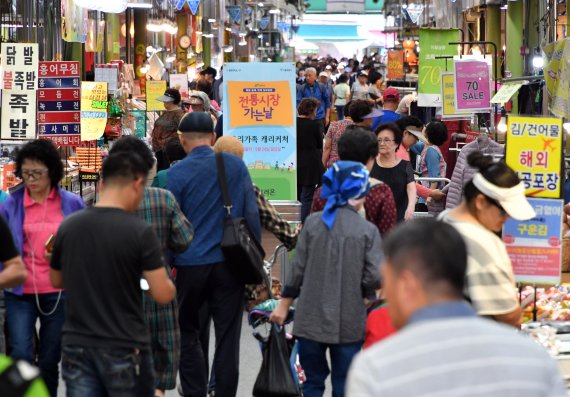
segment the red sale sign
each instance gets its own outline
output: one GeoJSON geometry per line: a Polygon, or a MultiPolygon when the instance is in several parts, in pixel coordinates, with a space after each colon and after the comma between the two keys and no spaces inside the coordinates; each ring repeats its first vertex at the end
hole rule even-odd
{"type": "Polygon", "coordinates": [[[456,60],[454,70],[455,78],[455,104],[457,110],[481,111],[485,111],[491,108],[490,102],[491,98],[491,81],[490,68],[488,63],[484,61],[472,60],[456,60]]]}

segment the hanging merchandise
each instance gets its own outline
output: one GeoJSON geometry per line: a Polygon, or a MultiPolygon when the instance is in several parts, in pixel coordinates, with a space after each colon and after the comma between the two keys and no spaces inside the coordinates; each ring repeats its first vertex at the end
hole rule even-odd
{"type": "Polygon", "coordinates": [[[551,98],[549,110],[555,115],[559,117],[570,117],[570,45],[568,45],[570,39],[566,38],[547,45],[543,49],[545,55],[544,60],[544,75],[547,91],[551,98]]]}
{"type": "Polygon", "coordinates": [[[1,124],[0,139],[34,139],[36,135],[36,99],[38,64],[38,44],[1,43],[2,91],[1,124]]]}
{"type": "Polygon", "coordinates": [[[259,19],[259,27],[263,30],[265,30],[269,24],[270,22],[270,17],[268,16],[264,16],[259,19]]]}
{"type": "Polygon", "coordinates": [[[74,0],[77,6],[83,7],[87,9],[92,10],[108,13],[121,13],[125,11],[127,7],[128,1],[126,0],[74,0]]]}
{"type": "Polygon", "coordinates": [[[231,5],[230,6],[226,6],[226,9],[230,17],[234,22],[239,24],[241,21],[241,6],[231,5]]]}
{"type": "Polygon", "coordinates": [[[62,23],[61,27],[63,40],[70,42],[79,42],[84,43],[86,41],[88,30],[88,9],[78,6],[76,0],[62,0],[61,5],[61,16],[62,23]]]}

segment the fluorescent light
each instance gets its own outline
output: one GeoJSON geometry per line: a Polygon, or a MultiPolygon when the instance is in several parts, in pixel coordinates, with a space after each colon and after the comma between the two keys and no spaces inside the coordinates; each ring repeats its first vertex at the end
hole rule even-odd
{"type": "Polygon", "coordinates": [[[196,31],[196,33],[195,31],[196,35],[202,35],[202,31],[196,31]]]}
{"type": "Polygon", "coordinates": [[[243,46],[247,45],[247,43],[245,39],[245,37],[242,37],[239,43],[238,42],[239,46],[243,46]]]}
{"type": "Polygon", "coordinates": [[[214,18],[210,18],[209,17],[208,22],[213,23],[217,22],[216,21],[216,19],[214,18]]]}
{"type": "Polygon", "coordinates": [[[272,9],[268,11],[270,12],[268,13],[273,14],[279,14],[282,12],[278,9],[272,9]]]}
{"type": "Polygon", "coordinates": [[[232,45],[227,45],[229,46],[224,46],[223,49],[224,52],[228,53],[232,52],[234,48],[233,47],[232,45]]]}
{"type": "Polygon", "coordinates": [[[136,2],[129,2],[128,4],[127,2],[127,7],[130,8],[147,9],[151,9],[153,8],[153,4],[152,3],[136,2]]]}
{"type": "Polygon", "coordinates": [[[0,28],[23,28],[23,25],[19,24],[2,24],[1,23],[0,28]]]}
{"type": "Polygon", "coordinates": [[[214,34],[210,33],[206,34],[203,34],[203,37],[206,38],[213,38],[214,36],[214,34]]]}
{"type": "Polygon", "coordinates": [[[264,4],[260,2],[258,5],[260,7],[264,7],[264,4]]]}

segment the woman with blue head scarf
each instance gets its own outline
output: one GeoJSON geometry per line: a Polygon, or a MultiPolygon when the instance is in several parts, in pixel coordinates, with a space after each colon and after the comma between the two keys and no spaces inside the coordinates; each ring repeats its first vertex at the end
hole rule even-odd
{"type": "Polygon", "coordinates": [[[344,397],[345,379],[352,359],[360,351],[365,334],[367,301],[375,299],[375,291],[379,286],[379,266],[382,259],[381,240],[377,227],[368,221],[358,212],[369,190],[368,171],[363,164],[350,161],[338,161],[324,175],[321,196],[327,200],[324,210],[310,215],[306,220],[298,241],[290,277],[285,282],[280,303],[271,316],[271,321],[282,325],[293,302],[297,298],[294,328],[293,332],[299,341],[299,358],[307,377],[302,393],[306,397],[321,397],[324,392],[326,378],[330,372],[334,397],[344,397]],[[331,365],[329,370],[326,351],[330,349],[331,365]]]}

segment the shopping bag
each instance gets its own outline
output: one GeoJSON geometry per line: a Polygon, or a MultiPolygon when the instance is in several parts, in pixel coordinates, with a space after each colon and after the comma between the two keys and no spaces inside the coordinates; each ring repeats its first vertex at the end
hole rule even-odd
{"type": "Polygon", "coordinates": [[[296,397],[300,396],[298,387],[294,379],[289,357],[290,353],[287,342],[284,327],[279,327],[273,324],[268,340],[263,347],[263,359],[261,368],[254,385],[253,392],[253,397],[296,397]]]}

